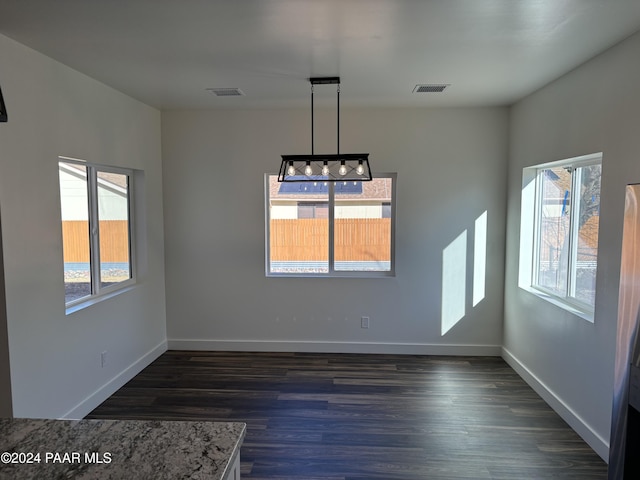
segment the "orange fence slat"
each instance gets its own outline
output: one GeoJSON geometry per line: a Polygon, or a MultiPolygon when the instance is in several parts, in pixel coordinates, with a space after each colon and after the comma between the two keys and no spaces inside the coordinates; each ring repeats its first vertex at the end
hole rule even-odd
{"type": "MultiPolygon", "coordinates": [[[[129,241],[128,222],[125,220],[108,220],[100,222],[100,246],[101,262],[107,262],[128,263],[129,259],[129,241]]],[[[89,233],[87,221],[62,221],[64,263],[88,263],[90,258],[89,253],[89,233]]]]}
{"type": "MultiPolygon", "coordinates": [[[[273,219],[270,225],[270,239],[271,261],[326,261],[328,257],[328,219],[273,219]]],[[[336,261],[389,261],[391,256],[391,223],[389,218],[348,218],[335,220],[335,232],[334,252],[336,261]]]]}

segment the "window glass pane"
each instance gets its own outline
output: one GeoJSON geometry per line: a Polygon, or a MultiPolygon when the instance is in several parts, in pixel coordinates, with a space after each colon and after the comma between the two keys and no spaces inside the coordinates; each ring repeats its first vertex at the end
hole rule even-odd
{"type": "Polygon", "coordinates": [[[324,213],[328,212],[328,185],[324,182],[277,182],[277,176],[269,176],[269,255],[270,273],[329,273],[328,258],[328,216],[324,213]],[[298,206],[303,203],[309,203],[308,208],[298,206]]]}
{"type": "Polygon", "coordinates": [[[391,203],[383,203],[382,206],[382,218],[391,218],[391,203]]]}
{"type": "Polygon", "coordinates": [[[335,217],[334,238],[334,247],[335,271],[391,271],[391,213],[390,204],[392,196],[392,178],[375,178],[368,182],[335,182],[335,198],[334,213],[335,217]]]}
{"type": "Polygon", "coordinates": [[[65,304],[92,294],[90,267],[89,213],[88,204],[87,181],[87,168],[81,165],[59,162],[59,175],[61,202],[65,296],[65,304]]]}
{"type": "Polygon", "coordinates": [[[298,206],[298,217],[296,217],[300,219],[305,218],[314,218],[314,205],[303,203],[299,203],[298,206]]]}
{"type": "Polygon", "coordinates": [[[328,218],[328,204],[307,202],[298,202],[298,218],[328,218]]]}
{"type": "Polygon", "coordinates": [[[130,249],[129,220],[129,180],[128,175],[98,171],[97,176],[98,185],[97,190],[100,249],[100,282],[102,287],[107,286],[127,280],[131,278],[130,249]]]}
{"type": "Polygon", "coordinates": [[[601,164],[578,168],[575,172],[578,176],[580,189],[579,198],[577,226],[578,230],[576,238],[576,264],[572,296],[581,301],[593,306],[595,302],[595,287],[597,263],[599,220],[601,164]]]}
{"type": "Polygon", "coordinates": [[[567,296],[567,270],[569,257],[570,237],[569,233],[571,210],[571,173],[563,167],[556,167],[541,170],[539,179],[541,200],[538,245],[537,280],[538,286],[543,287],[560,296],[567,296]]]}

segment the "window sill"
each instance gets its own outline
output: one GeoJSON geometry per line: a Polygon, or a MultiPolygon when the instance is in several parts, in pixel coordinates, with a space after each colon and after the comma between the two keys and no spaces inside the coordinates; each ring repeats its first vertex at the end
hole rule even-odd
{"type": "Polygon", "coordinates": [[[69,315],[85,309],[101,302],[132,290],[137,286],[134,282],[127,285],[100,295],[94,295],[83,300],[78,303],[75,303],[66,307],[65,311],[65,315],[69,315]]]}
{"type": "Polygon", "coordinates": [[[593,310],[582,308],[578,305],[564,301],[562,299],[549,294],[541,290],[528,286],[522,286],[521,284],[520,288],[525,291],[566,311],[591,323],[594,323],[594,314],[593,310]]]}
{"type": "Polygon", "coordinates": [[[396,276],[394,272],[348,272],[321,273],[313,274],[315,273],[278,273],[276,272],[266,273],[266,278],[356,278],[360,279],[377,278],[392,278],[396,276]]]}

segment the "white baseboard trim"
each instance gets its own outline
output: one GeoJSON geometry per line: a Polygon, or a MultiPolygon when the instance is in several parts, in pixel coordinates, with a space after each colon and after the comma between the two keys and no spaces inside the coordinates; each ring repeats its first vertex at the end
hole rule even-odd
{"type": "Polygon", "coordinates": [[[481,356],[501,356],[501,346],[495,345],[457,345],[389,343],[293,341],[218,340],[179,339],[168,339],[168,350],[221,351],[290,352],[313,353],[366,353],[389,354],[481,356]]]}
{"type": "Polygon", "coordinates": [[[102,386],[79,403],[60,418],[64,420],[76,420],[84,417],[109,397],[167,350],[167,342],[163,341],[143,355],[130,365],[102,386]]]}
{"type": "Polygon", "coordinates": [[[531,386],[560,417],[564,419],[577,434],[606,462],[608,462],[609,454],[609,442],[599,434],[565,402],[550,389],[532,372],[522,363],[507,349],[502,346],[502,358],[522,377],[525,382],[531,386]]]}

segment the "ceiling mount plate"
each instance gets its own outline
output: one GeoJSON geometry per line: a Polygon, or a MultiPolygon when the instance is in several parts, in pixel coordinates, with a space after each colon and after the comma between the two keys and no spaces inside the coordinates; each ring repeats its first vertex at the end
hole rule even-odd
{"type": "Polygon", "coordinates": [[[340,84],[340,77],[312,77],[308,79],[312,85],[325,84],[340,84]]]}

